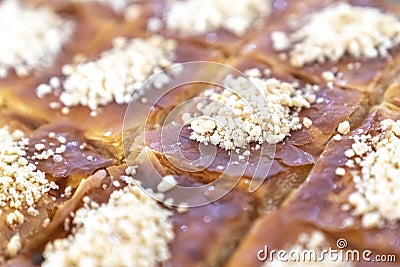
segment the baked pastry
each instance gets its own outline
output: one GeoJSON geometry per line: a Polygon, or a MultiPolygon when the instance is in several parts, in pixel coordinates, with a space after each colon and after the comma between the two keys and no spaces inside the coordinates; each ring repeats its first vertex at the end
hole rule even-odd
{"type": "Polygon", "coordinates": [[[368,116],[362,125],[340,141],[331,141],[321,159],[317,162],[306,183],[293,198],[287,206],[294,216],[310,222],[318,227],[347,239],[349,243],[357,247],[368,248],[381,252],[398,254],[399,252],[395,242],[398,238],[396,222],[396,198],[391,195],[394,191],[392,174],[397,168],[395,162],[397,158],[392,156],[393,151],[397,149],[397,125],[399,117],[399,108],[389,104],[382,104],[368,116]],[[293,212],[301,209],[301,213],[293,212]],[[312,200],[306,196],[312,196],[312,200]],[[371,160],[377,158],[376,162],[371,160]]]}
{"type": "MultiPolygon", "coordinates": [[[[85,137],[95,143],[100,143],[103,151],[121,160],[123,156],[121,135],[124,116],[130,99],[136,90],[140,89],[146,80],[163,69],[169,67],[174,63],[198,60],[219,60],[220,55],[217,50],[210,48],[203,48],[188,42],[179,42],[159,36],[152,36],[136,35],[123,26],[121,30],[115,25],[106,31],[98,32],[102,37],[94,40],[89,44],[91,51],[86,55],[84,51],[77,58],[35,77],[28,84],[15,85],[13,89],[7,93],[8,108],[14,113],[27,117],[40,123],[67,119],[84,130],[85,137]],[[144,63],[136,64],[136,60],[144,63]]],[[[138,117],[130,120],[132,124],[125,127],[132,129],[144,123],[146,118],[144,114],[152,107],[146,104],[146,99],[141,98],[139,103],[134,107],[139,111],[134,114],[138,117]]],[[[195,72],[188,73],[184,71],[180,73],[170,73],[155,83],[155,87],[168,86],[168,81],[175,77],[173,83],[179,83],[179,79],[200,75],[195,72]]]]}
{"type": "MultiPolygon", "coordinates": [[[[373,263],[376,255],[392,255],[392,262],[399,252],[396,243],[398,239],[398,230],[396,225],[396,201],[391,192],[393,188],[392,172],[396,169],[390,162],[398,160],[390,154],[396,149],[397,136],[396,132],[399,115],[399,108],[389,104],[382,104],[369,115],[361,126],[348,135],[344,135],[342,141],[331,140],[310,174],[307,181],[287,202],[284,208],[259,220],[230,261],[229,266],[262,266],[256,253],[266,245],[271,249],[299,250],[298,244],[299,236],[304,234],[313,236],[316,232],[320,241],[323,235],[333,242],[337,240],[338,244],[332,243],[329,248],[356,250],[360,253],[368,249],[371,253],[367,260],[363,259],[358,263],[362,266],[368,266],[373,263]],[[278,227],[286,233],[284,238],[276,234],[278,227]],[[339,247],[340,238],[346,242],[344,247],[339,247]],[[376,161],[371,160],[376,157],[376,161]]],[[[299,248],[320,251],[323,247],[316,248],[307,247],[316,242],[306,239],[305,243],[299,248]]],[[[392,265],[389,260],[388,266],[392,265]]]]}
{"type": "MultiPolygon", "coordinates": [[[[298,251],[312,250],[317,253],[330,248],[339,248],[343,253],[370,250],[369,257],[384,255],[387,262],[381,266],[396,266],[394,261],[400,254],[398,223],[400,217],[396,193],[399,170],[400,107],[399,84],[400,8],[394,3],[371,0],[292,0],[154,0],[150,1],[122,0],[29,0],[21,1],[5,0],[0,2],[0,138],[0,266],[280,266],[279,259],[267,262],[266,248],[298,251]]],[[[327,264],[338,266],[377,266],[366,259],[341,261],[313,257],[300,261],[300,265],[327,264]]]]}
{"type": "Polygon", "coordinates": [[[151,1],[150,7],[146,28],[149,32],[159,33],[179,39],[192,41],[207,46],[217,47],[229,53],[233,53],[258,30],[269,24],[286,11],[286,3],[279,1],[262,1],[256,0],[231,2],[228,10],[225,1],[180,1],[172,0],[170,1],[151,1]],[[197,16],[193,16],[194,12],[197,16]]]}
{"type": "MultiPolygon", "coordinates": [[[[362,256],[363,250],[358,250],[350,243],[346,243],[347,240],[323,231],[316,227],[303,221],[298,221],[285,211],[277,211],[256,220],[251,230],[241,243],[239,247],[230,259],[227,266],[311,266],[376,266],[375,257],[380,253],[376,251],[372,251],[365,257],[362,256]],[[281,235],[283,231],[286,235],[281,235]],[[326,256],[323,255],[325,249],[326,256]],[[332,254],[326,252],[332,251],[332,254]]],[[[394,262],[380,262],[378,266],[395,266],[394,262]]]]}
{"type": "Polygon", "coordinates": [[[355,88],[371,94],[371,101],[374,103],[393,80],[398,71],[397,67],[398,47],[396,24],[400,13],[397,5],[389,2],[375,1],[337,1],[326,0],[322,1],[289,1],[287,6],[293,6],[291,9],[296,11],[286,13],[275,21],[267,30],[262,32],[244,47],[244,51],[254,53],[257,57],[274,65],[285,67],[289,72],[317,82],[333,83],[343,87],[355,88]]]}
{"type": "MultiPolygon", "coordinates": [[[[226,128],[208,132],[194,131],[197,121],[186,122],[185,117],[198,117],[203,115],[229,119],[232,114],[222,112],[224,107],[213,106],[213,102],[199,111],[197,107],[202,101],[180,108],[178,113],[173,115],[173,121],[168,123],[162,120],[157,123],[164,126],[162,128],[145,131],[144,144],[154,151],[164,167],[175,173],[190,173],[190,177],[199,182],[209,183],[218,179],[226,172],[231,177],[231,181],[226,181],[226,187],[238,182],[236,178],[241,178],[237,187],[248,193],[251,180],[265,181],[261,187],[254,193],[260,200],[262,208],[273,209],[299,184],[303,182],[315,161],[319,156],[328,140],[334,136],[339,125],[345,121],[350,121],[352,125],[356,125],[365,114],[367,107],[368,99],[366,95],[355,90],[312,84],[297,79],[289,74],[248,56],[244,56],[228,63],[238,70],[248,74],[262,91],[270,83],[274,86],[278,83],[284,83],[279,91],[267,91],[267,94],[274,95],[270,98],[266,97],[265,103],[271,104],[274,96],[278,99],[273,107],[265,105],[257,113],[257,119],[261,121],[258,125],[271,123],[283,131],[274,133],[278,141],[270,140],[259,142],[255,142],[248,147],[240,147],[240,151],[226,149],[227,144],[222,143],[213,143],[213,139],[202,141],[218,146],[215,157],[210,161],[207,157],[201,158],[199,140],[212,136],[218,135],[218,131],[225,132],[226,128]],[[194,167],[188,171],[174,163],[184,161],[186,157],[202,171],[193,171],[194,167]],[[285,85],[293,87],[292,95],[283,95],[282,91],[285,85]],[[305,97],[301,99],[305,105],[296,103],[299,92],[305,97]],[[232,163],[239,169],[226,171],[232,163]],[[288,109],[286,114],[279,114],[278,110],[284,108],[288,109]],[[281,124],[272,122],[275,114],[281,124]],[[264,143],[270,142],[264,150],[259,147],[264,143]],[[206,113],[211,109],[217,109],[213,114],[206,113]],[[285,131],[285,126],[292,124],[292,128],[285,131]],[[288,105],[290,97],[292,97],[292,106],[288,105]],[[272,116],[268,118],[269,108],[272,116]],[[237,160],[231,157],[236,154],[237,160]],[[246,155],[246,151],[251,152],[246,155]]],[[[223,102],[222,96],[228,91],[218,86],[205,86],[199,96],[223,102]]],[[[223,81],[233,73],[220,73],[222,78],[219,83],[239,93],[245,89],[234,82],[239,81],[240,77],[233,77],[231,84],[223,81]]],[[[252,97],[257,95],[257,91],[243,93],[248,95],[247,102],[252,108],[260,102],[261,96],[251,102],[252,97]]],[[[244,138],[240,135],[236,135],[232,141],[244,138]]],[[[198,129],[207,121],[200,121],[198,129]]],[[[233,127],[229,129],[234,132],[238,128],[233,127]]],[[[240,106],[236,103],[232,105],[236,108],[240,106]]],[[[251,87],[250,83],[245,85],[251,87]]]]}
{"type": "Polygon", "coordinates": [[[2,262],[11,257],[15,256],[23,247],[27,246],[36,235],[40,234],[48,241],[50,237],[45,234],[45,228],[53,221],[55,212],[60,212],[60,208],[74,193],[77,188],[85,178],[99,169],[105,168],[113,163],[113,159],[105,157],[96,152],[90,144],[84,139],[80,130],[65,122],[61,122],[50,125],[45,125],[34,130],[14,116],[4,113],[2,117],[1,136],[2,149],[1,156],[1,210],[0,219],[3,226],[0,237],[1,246],[0,253],[2,262]]]}

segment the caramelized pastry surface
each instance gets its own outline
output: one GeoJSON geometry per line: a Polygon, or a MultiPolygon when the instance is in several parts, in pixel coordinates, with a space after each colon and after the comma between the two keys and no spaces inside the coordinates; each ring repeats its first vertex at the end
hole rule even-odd
{"type": "MultiPolygon", "coordinates": [[[[243,50],[252,53],[258,58],[274,65],[278,65],[294,75],[298,75],[315,82],[328,83],[332,82],[339,86],[357,89],[370,94],[370,101],[373,103],[379,102],[379,97],[381,97],[387,86],[393,81],[398,70],[399,50],[398,46],[389,49],[388,55],[383,57],[378,56],[370,59],[366,58],[355,58],[346,52],[343,57],[335,61],[326,60],[322,63],[312,62],[299,67],[295,67],[289,63],[288,54],[294,49],[294,45],[289,45],[289,47],[281,52],[274,48],[273,33],[279,32],[289,35],[299,29],[306,23],[312,15],[317,14],[325,8],[329,9],[334,5],[335,1],[327,0],[322,1],[294,1],[288,2],[290,12],[288,12],[274,21],[266,30],[261,32],[244,46],[243,50]]],[[[388,2],[374,1],[346,1],[352,6],[357,7],[376,8],[382,12],[399,17],[400,13],[398,7],[388,2]]],[[[321,48],[322,51],[330,51],[329,48],[321,48]]],[[[309,48],[310,51],[319,48],[309,48]]],[[[319,38],[316,35],[311,38],[319,38]]],[[[339,29],[338,32],[345,31],[339,29]]],[[[278,40],[275,45],[279,45],[278,40]]],[[[345,28],[346,24],[342,27],[345,28]]]]}
{"type": "MultiPolygon", "coordinates": [[[[300,122],[306,117],[312,121],[312,125],[308,128],[303,126],[300,130],[291,132],[289,136],[275,146],[267,145],[265,150],[256,149],[257,144],[251,144],[250,148],[251,152],[247,162],[237,162],[238,171],[230,170],[228,174],[232,180],[227,182],[228,186],[242,176],[239,187],[247,192],[251,179],[261,180],[265,178],[269,181],[255,193],[266,203],[271,199],[280,198],[303,180],[328,141],[335,134],[338,124],[349,119],[354,125],[358,122],[365,111],[366,96],[356,90],[336,88],[329,89],[323,86],[316,92],[316,99],[320,99],[318,103],[311,104],[311,108],[300,111],[300,122]],[[266,170],[270,165],[270,169],[266,170]]],[[[231,153],[216,146],[216,154],[211,156],[202,158],[200,152],[201,148],[199,143],[191,138],[192,131],[180,119],[183,113],[196,113],[195,103],[175,114],[173,124],[163,126],[160,130],[145,131],[145,145],[147,145],[157,153],[160,160],[166,168],[173,172],[181,173],[186,171],[173,163],[187,159],[196,162],[197,166],[193,166],[190,175],[194,180],[209,183],[219,178],[234,161],[231,153]]],[[[249,69],[258,68],[262,71],[271,67],[254,60],[240,59],[232,65],[240,70],[244,71],[249,69]]],[[[275,77],[284,81],[291,82],[297,81],[295,78],[278,70],[273,70],[269,77],[275,77]]],[[[304,89],[305,83],[298,81],[302,85],[298,87],[304,89]]]]}
{"type": "MultiPolygon", "coordinates": [[[[270,266],[256,257],[261,249],[277,250],[337,248],[338,238],[348,241],[346,249],[371,250],[372,254],[400,256],[399,201],[396,194],[399,171],[396,147],[400,132],[400,84],[398,76],[400,72],[400,7],[387,1],[367,0],[234,0],[65,0],[24,0],[21,5],[49,8],[56,16],[72,22],[75,28],[48,66],[33,69],[26,75],[16,69],[4,75],[4,53],[0,53],[0,253],[0,266],[33,267],[56,265],[50,258],[77,256],[70,262],[106,262],[113,266],[125,256],[129,267],[137,254],[122,249],[118,252],[119,245],[144,249],[152,242],[148,256],[142,263],[153,266],[270,266]],[[251,109],[262,111],[255,115],[269,124],[259,133],[256,122],[246,119],[247,109],[235,98],[243,93],[251,109]],[[216,106],[209,105],[214,99],[235,110],[235,117],[222,112],[198,119],[216,106]],[[238,71],[258,86],[268,85],[267,95],[249,90],[246,82],[240,83],[238,71]],[[108,249],[108,233],[113,238],[115,255],[96,254],[95,248],[108,249]],[[219,116],[229,123],[225,131],[209,121],[219,116]],[[90,237],[79,242],[85,223],[94,226],[87,229],[90,237]],[[173,68],[174,63],[184,63],[196,60],[194,65],[173,68]],[[378,158],[370,154],[378,149],[387,149],[378,158]],[[226,86],[236,92],[222,96],[226,86]],[[241,119],[250,124],[233,127],[241,119]],[[151,227],[160,235],[153,236],[146,227],[151,227]],[[64,244],[54,250],[55,239],[64,244]],[[378,182],[374,175],[385,175],[378,182]],[[371,168],[375,161],[383,166],[371,168]],[[368,139],[368,144],[353,144],[368,139]],[[388,128],[391,135],[381,135],[388,128]],[[240,149],[231,144],[244,144],[240,149]],[[93,238],[99,242],[88,243],[93,238]]],[[[360,261],[351,266],[377,266],[374,262],[360,261]]],[[[4,24],[0,17],[0,37],[4,24]]],[[[275,260],[271,266],[281,266],[275,260]]]]}
{"type": "MultiPolygon", "coordinates": [[[[354,214],[354,208],[349,203],[350,195],[356,191],[356,186],[353,181],[354,175],[346,164],[349,159],[345,154],[347,150],[351,150],[354,143],[353,139],[349,139],[349,136],[364,135],[379,136],[382,122],[387,119],[398,120],[400,115],[398,108],[389,104],[383,104],[374,111],[364,122],[360,128],[354,130],[354,132],[348,136],[343,136],[342,141],[337,141],[331,140],[310,174],[307,181],[293,197],[289,201],[286,208],[291,218],[311,224],[333,235],[345,238],[352,244],[357,247],[365,249],[369,248],[382,253],[389,252],[398,255],[399,251],[397,244],[399,237],[398,225],[389,226],[391,225],[366,227],[375,223],[376,221],[370,221],[364,216],[364,221],[362,221],[360,216],[354,214]],[[337,172],[338,168],[342,168],[346,171],[344,174],[337,172]]],[[[360,172],[360,168],[356,163],[355,167],[360,172]]]]}

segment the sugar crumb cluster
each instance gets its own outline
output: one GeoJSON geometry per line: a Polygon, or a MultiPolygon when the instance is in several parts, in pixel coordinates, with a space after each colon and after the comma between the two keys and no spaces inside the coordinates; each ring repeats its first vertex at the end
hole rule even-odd
{"type": "MultiPolygon", "coordinates": [[[[193,0],[183,1],[169,0],[168,9],[165,15],[166,25],[167,29],[178,31],[184,34],[202,34],[211,32],[220,29],[224,29],[238,36],[244,35],[249,28],[256,26],[261,23],[265,18],[269,16],[272,10],[272,1],[268,0],[248,0],[244,1],[240,0],[193,0]]],[[[154,24],[157,20],[149,20],[154,24]]]]}
{"type": "Polygon", "coordinates": [[[0,173],[3,178],[0,181],[1,189],[0,200],[0,207],[8,209],[14,209],[18,210],[23,209],[34,208],[36,203],[41,200],[44,195],[52,189],[57,189],[57,185],[53,182],[49,182],[46,178],[44,173],[38,170],[34,164],[28,162],[25,149],[28,144],[28,139],[24,138],[22,132],[16,131],[11,134],[6,126],[0,129],[0,144],[2,148],[0,151],[0,173]]]}
{"type": "Polygon", "coordinates": [[[113,192],[110,197],[108,203],[98,204],[86,198],[84,207],[76,211],[72,223],[72,234],[66,238],[57,240],[47,245],[43,254],[45,259],[43,266],[106,266],[110,265],[117,266],[135,266],[139,264],[143,266],[156,266],[169,258],[169,244],[174,238],[173,226],[170,219],[171,213],[168,209],[163,208],[154,200],[146,195],[141,189],[134,185],[129,185],[124,188],[113,192]]]}
{"type": "Polygon", "coordinates": [[[5,253],[9,256],[13,256],[17,253],[21,246],[19,235],[17,231],[19,227],[25,222],[28,216],[34,217],[38,215],[37,204],[47,199],[46,195],[49,191],[58,189],[58,186],[53,182],[48,181],[44,173],[37,169],[35,165],[29,162],[26,157],[26,148],[28,144],[28,139],[26,139],[21,131],[10,132],[7,127],[0,128],[0,176],[2,177],[0,180],[0,214],[5,213],[5,222],[10,229],[16,231],[15,235],[8,241],[5,253]]]}
{"type": "MultiPolygon", "coordinates": [[[[312,121],[308,118],[300,119],[299,114],[302,109],[307,108],[316,100],[315,91],[319,91],[319,87],[308,84],[301,89],[297,83],[290,84],[273,78],[250,77],[250,79],[243,77],[236,78],[229,76],[222,82],[227,89],[221,90],[212,88],[204,93],[211,102],[197,105],[197,109],[202,115],[189,120],[191,131],[191,139],[207,144],[217,145],[226,150],[246,147],[250,142],[275,144],[280,142],[293,131],[300,130],[303,126],[302,122],[306,128],[311,127],[312,121]]],[[[183,118],[184,122],[188,118],[183,118]]]]}
{"type": "MultiPolygon", "coordinates": [[[[130,102],[134,93],[144,89],[142,87],[148,78],[173,64],[173,60],[175,55],[176,41],[155,35],[147,39],[136,38],[130,39],[120,37],[113,39],[113,47],[109,50],[102,52],[99,58],[93,61],[85,61],[81,63],[75,64],[64,65],[62,69],[63,76],[61,80],[57,77],[50,78],[49,83],[39,85],[36,90],[36,94],[40,98],[52,93],[59,95],[60,102],[66,107],[80,105],[88,107],[93,111],[112,102],[119,104],[126,104],[130,102]],[[51,83],[53,78],[54,84],[51,83]]],[[[152,86],[159,88],[169,82],[173,74],[166,72],[156,76],[158,78],[152,80],[152,86]]]]}
{"type": "Polygon", "coordinates": [[[6,78],[10,73],[10,71],[14,71],[16,75],[21,77],[29,75],[32,71],[45,68],[50,66],[56,56],[61,52],[62,48],[71,38],[75,28],[74,23],[61,17],[51,10],[45,7],[31,7],[23,4],[19,1],[10,0],[6,0],[0,3],[0,38],[3,42],[0,42],[0,78],[6,78]]]}
{"type": "Polygon", "coordinates": [[[347,199],[352,208],[352,213],[357,216],[361,216],[361,223],[363,227],[368,228],[380,227],[397,222],[400,218],[400,200],[398,196],[397,189],[400,175],[398,167],[400,164],[400,121],[395,121],[388,119],[381,122],[380,133],[374,136],[370,134],[357,134],[352,137],[354,142],[351,149],[346,150],[345,154],[348,159],[346,165],[353,179],[355,190],[347,199]]]}
{"type": "Polygon", "coordinates": [[[272,33],[273,46],[276,51],[288,53],[288,59],[293,66],[298,67],[313,63],[337,62],[347,54],[356,59],[371,59],[389,56],[390,49],[400,44],[400,20],[395,16],[388,13],[384,13],[376,8],[369,7],[353,6],[347,3],[339,2],[327,7],[319,12],[311,15],[307,23],[290,34],[280,31],[272,33]]]}

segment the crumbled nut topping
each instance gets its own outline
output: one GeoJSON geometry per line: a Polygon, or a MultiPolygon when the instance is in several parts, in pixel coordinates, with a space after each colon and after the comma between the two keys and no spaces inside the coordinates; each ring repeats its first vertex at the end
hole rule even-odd
{"type": "Polygon", "coordinates": [[[182,1],[170,0],[169,4],[169,8],[166,15],[166,26],[168,29],[178,31],[184,34],[201,34],[213,31],[219,29],[224,29],[238,36],[244,35],[249,29],[261,23],[262,19],[268,16],[271,12],[272,1],[268,0],[192,0],[182,1]]]}
{"type": "Polygon", "coordinates": [[[339,169],[338,167],[335,171],[335,174],[339,176],[344,176],[345,174],[346,173],[344,168],[339,167],[339,169]]]}
{"type": "Polygon", "coordinates": [[[304,117],[303,119],[303,123],[304,127],[308,129],[309,128],[311,127],[313,123],[312,120],[307,117],[304,117]]]}
{"type": "MultiPolygon", "coordinates": [[[[306,85],[303,92],[298,89],[298,84],[290,84],[273,78],[267,79],[263,79],[252,77],[249,79],[243,77],[235,78],[228,76],[224,82],[224,86],[230,89],[225,89],[221,92],[213,89],[206,91],[205,94],[212,102],[204,105],[198,105],[197,108],[203,115],[190,121],[190,126],[192,130],[191,139],[207,144],[219,145],[223,149],[230,150],[239,147],[244,147],[252,142],[275,144],[281,142],[291,131],[295,131],[302,128],[299,112],[304,108],[309,108],[311,103],[315,103],[315,90],[320,89],[316,86],[306,85]]],[[[306,118],[305,122],[309,127],[310,125],[306,118]]]]}
{"type": "Polygon", "coordinates": [[[168,243],[173,240],[174,236],[172,223],[170,219],[171,212],[157,204],[157,202],[148,196],[137,187],[129,185],[123,189],[113,192],[107,204],[93,205],[86,199],[84,207],[78,210],[75,215],[73,221],[72,235],[64,239],[59,239],[47,245],[43,254],[45,259],[43,266],[137,266],[155,266],[170,258],[168,243]]]}
{"type": "Polygon", "coordinates": [[[22,5],[20,1],[10,0],[5,0],[0,3],[0,41],[0,78],[5,78],[12,69],[19,76],[26,76],[35,69],[48,67],[65,44],[71,37],[74,30],[74,24],[70,21],[64,20],[48,8],[41,7],[35,8],[22,5]]]}
{"type": "Polygon", "coordinates": [[[323,76],[324,80],[328,81],[332,81],[335,80],[335,74],[333,72],[329,71],[326,71],[322,73],[322,78],[323,76]]]}
{"type": "Polygon", "coordinates": [[[341,141],[342,140],[342,136],[339,134],[335,134],[337,135],[333,136],[333,140],[337,141],[341,141]]]}
{"type": "Polygon", "coordinates": [[[60,154],[62,154],[66,151],[67,147],[66,145],[65,145],[67,141],[66,137],[62,136],[58,136],[53,132],[52,132],[47,136],[51,139],[49,140],[44,139],[40,141],[42,142],[34,145],[35,150],[33,154],[30,158],[32,160],[46,160],[50,158],[52,158],[54,162],[62,162],[64,157],[60,154]],[[56,147],[56,143],[58,143],[57,145],[56,147]],[[45,148],[48,147],[47,149],[45,148]]]}
{"type": "Polygon", "coordinates": [[[286,51],[290,49],[289,56],[290,63],[294,66],[301,67],[307,64],[316,62],[321,63],[328,61],[336,62],[349,53],[354,59],[385,57],[389,55],[389,50],[400,43],[400,23],[397,17],[390,14],[386,14],[375,8],[368,7],[352,6],[346,3],[341,2],[334,4],[315,14],[311,15],[309,22],[289,35],[282,32],[273,33],[272,38],[274,49],[279,52],[286,51]]]}
{"type": "Polygon", "coordinates": [[[50,219],[49,218],[45,218],[47,219],[43,220],[42,225],[43,228],[46,228],[50,223],[50,219]]]}
{"type": "Polygon", "coordinates": [[[14,229],[20,225],[21,225],[24,223],[25,219],[24,215],[18,210],[15,210],[7,215],[6,220],[7,223],[10,228],[14,229]]]}
{"type": "Polygon", "coordinates": [[[272,44],[275,51],[283,51],[289,48],[290,46],[290,42],[287,36],[284,32],[280,31],[275,31],[271,33],[272,44]]]}
{"type": "MultiPolygon", "coordinates": [[[[115,38],[113,41],[113,48],[103,52],[97,60],[71,65],[66,65],[61,69],[64,76],[61,82],[61,88],[56,88],[52,87],[52,91],[56,94],[61,89],[59,97],[60,101],[67,107],[78,105],[86,106],[95,111],[99,106],[106,105],[114,101],[118,104],[124,104],[129,103],[134,92],[142,88],[146,80],[163,69],[172,65],[176,43],[175,41],[158,36],[154,36],[147,39],[134,38],[129,40],[122,37],[115,38]]],[[[164,74],[157,79],[153,81],[153,86],[159,88],[170,81],[170,76],[164,74]]],[[[44,85],[39,85],[37,92],[37,97],[43,97],[48,90],[39,89],[44,85]]]]}
{"type": "Polygon", "coordinates": [[[339,133],[344,135],[349,133],[350,131],[350,125],[349,121],[344,121],[340,123],[339,124],[337,129],[338,133],[339,133]]]}
{"type": "MultiPolygon", "coordinates": [[[[28,139],[24,138],[22,131],[16,131],[11,133],[6,126],[0,129],[0,215],[5,211],[5,222],[8,227],[15,231],[26,221],[26,216],[37,216],[39,212],[35,207],[40,200],[43,200],[45,195],[52,189],[56,189],[59,187],[53,182],[49,182],[46,178],[44,173],[36,169],[35,165],[28,162],[26,155],[26,147],[28,144],[28,139]]],[[[8,241],[4,255],[0,255],[0,260],[6,256],[12,257],[16,255],[21,247],[20,236],[16,234],[8,241]]]]}
{"type": "Polygon", "coordinates": [[[11,257],[16,256],[19,251],[21,248],[21,244],[20,237],[17,233],[16,235],[12,236],[10,240],[7,245],[6,250],[6,254],[11,257]]]}
{"type": "Polygon", "coordinates": [[[28,162],[28,161],[25,157],[26,153],[25,148],[28,143],[27,139],[23,138],[23,133],[19,131],[11,133],[9,132],[8,128],[4,127],[0,129],[0,177],[3,177],[0,180],[0,207],[3,208],[5,207],[17,210],[26,209],[35,207],[35,203],[42,199],[44,195],[52,189],[56,189],[59,187],[53,182],[49,182],[46,178],[44,173],[36,169],[35,165],[28,162]]]}
{"type": "Polygon", "coordinates": [[[354,158],[349,165],[357,164],[351,170],[356,191],[347,198],[353,209],[353,214],[361,216],[362,220],[361,222],[363,227],[368,228],[379,227],[385,225],[385,223],[396,223],[400,218],[400,203],[397,190],[400,174],[399,170],[400,162],[400,121],[394,121],[389,119],[381,122],[381,133],[376,136],[361,134],[354,136],[353,152],[347,151],[345,153],[348,158],[354,158]]]}
{"type": "Polygon", "coordinates": [[[183,213],[187,213],[189,209],[189,204],[185,202],[181,202],[183,203],[179,203],[179,205],[177,207],[177,212],[182,214],[183,213]]]}
{"type": "Polygon", "coordinates": [[[300,266],[323,267],[327,266],[330,267],[349,267],[353,264],[343,262],[344,259],[339,259],[335,256],[330,257],[329,253],[324,255],[327,256],[321,259],[322,251],[327,250],[329,245],[324,234],[319,231],[314,231],[310,233],[301,233],[298,237],[297,242],[284,250],[291,253],[291,259],[289,256],[287,261],[285,260],[279,260],[278,258],[274,258],[273,261],[267,261],[264,265],[264,267],[296,267],[300,266]],[[308,251],[307,256],[306,254],[305,258],[301,252],[308,251]],[[293,250],[299,253],[292,253],[293,250]]]}
{"type": "Polygon", "coordinates": [[[176,187],[177,183],[174,176],[170,175],[166,175],[168,176],[164,176],[163,178],[157,186],[157,191],[163,193],[171,190],[176,187]]]}

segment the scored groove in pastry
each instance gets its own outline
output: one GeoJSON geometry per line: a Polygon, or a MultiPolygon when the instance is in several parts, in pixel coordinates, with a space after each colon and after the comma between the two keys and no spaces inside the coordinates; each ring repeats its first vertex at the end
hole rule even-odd
{"type": "Polygon", "coordinates": [[[61,51],[66,42],[70,40],[75,28],[74,23],[61,17],[56,13],[45,7],[33,7],[25,6],[18,1],[10,0],[5,0],[0,5],[0,38],[2,41],[0,44],[0,78],[6,78],[12,69],[19,76],[26,76],[36,69],[42,69],[50,66],[55,58],[61,51]]]}

